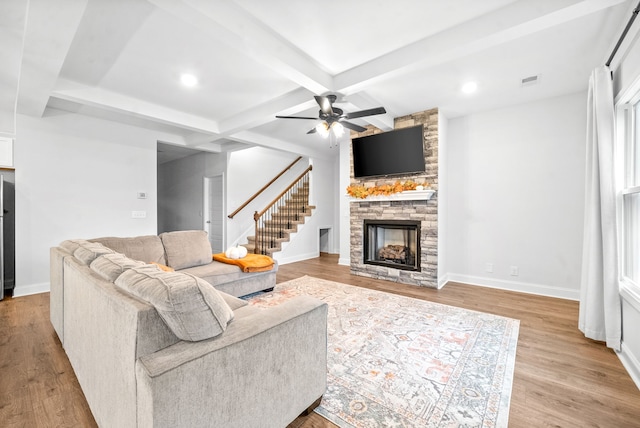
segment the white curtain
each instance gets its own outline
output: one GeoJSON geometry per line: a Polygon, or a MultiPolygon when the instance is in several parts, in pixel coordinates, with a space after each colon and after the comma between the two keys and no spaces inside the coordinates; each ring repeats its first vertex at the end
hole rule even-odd
{"type": "Polygon", "coordinates": [[[579,319],[579,329],[589,338],[606,342],[607,346],[619,352],[621,341],[621,303],[619,294],[614,171],[614,130],[615,120],[613,90],[610,69],[603,65],[592,72],[589,83],[588,98],[586,172],[585,215],[579,319]]]}

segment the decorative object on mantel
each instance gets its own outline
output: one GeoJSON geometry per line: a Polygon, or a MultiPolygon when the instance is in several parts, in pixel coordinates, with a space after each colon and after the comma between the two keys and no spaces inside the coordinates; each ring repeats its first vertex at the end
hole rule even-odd
{"type": "Polygon", "coordinates": [[[355,184],[349,185],[346,189],[349,196],[359,199],[364,199],[370,196],[386,196],[407,191],[423,191],[429,184],[425,182],[419,184],[411,180],[408,180],[404,182],[397,181],[393,184],[383,184],[383,185],[367,187],[363,185],[355,184]]]}

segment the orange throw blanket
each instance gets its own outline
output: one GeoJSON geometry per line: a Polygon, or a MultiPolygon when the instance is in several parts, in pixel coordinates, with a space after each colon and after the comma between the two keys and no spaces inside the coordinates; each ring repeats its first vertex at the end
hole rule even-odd
{"type": "Polygon", "coordinates": [[[272,270],[275,261],[269,256],[257,254],[248,254],[244,257],[240,259],[231,259],[226,257],[224,253],[219,253],[217,254],[213,254],[213,260],[224,263],[233,264],[239,266],[243,272],[260,272],[272,270]]]}

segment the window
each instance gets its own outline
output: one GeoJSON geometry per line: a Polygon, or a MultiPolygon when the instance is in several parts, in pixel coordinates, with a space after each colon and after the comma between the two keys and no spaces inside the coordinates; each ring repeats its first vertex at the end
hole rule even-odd
{"type": "Polygon", "coordinates": [[[619,188],[621,252],[621,264],[620,262],[622,285],[634,288],[640,293],[640,91],[637,91],[627,102],[619,107],[619,117],[621,124],[619,131],[619,151],[621,158],[622,173],[619,177],[620,186],[619,188]]]}

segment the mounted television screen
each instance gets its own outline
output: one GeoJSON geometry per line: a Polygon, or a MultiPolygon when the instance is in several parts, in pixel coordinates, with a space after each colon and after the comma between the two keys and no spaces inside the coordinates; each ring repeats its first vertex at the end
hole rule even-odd
{"type": "Polygon", "coordinates": [[[425,164],[423,146],[423,125],[411,127],[353,139],[352,144],[354,171],[354,178],[374,176],[406,174],[425,172],[425,164]]]}

